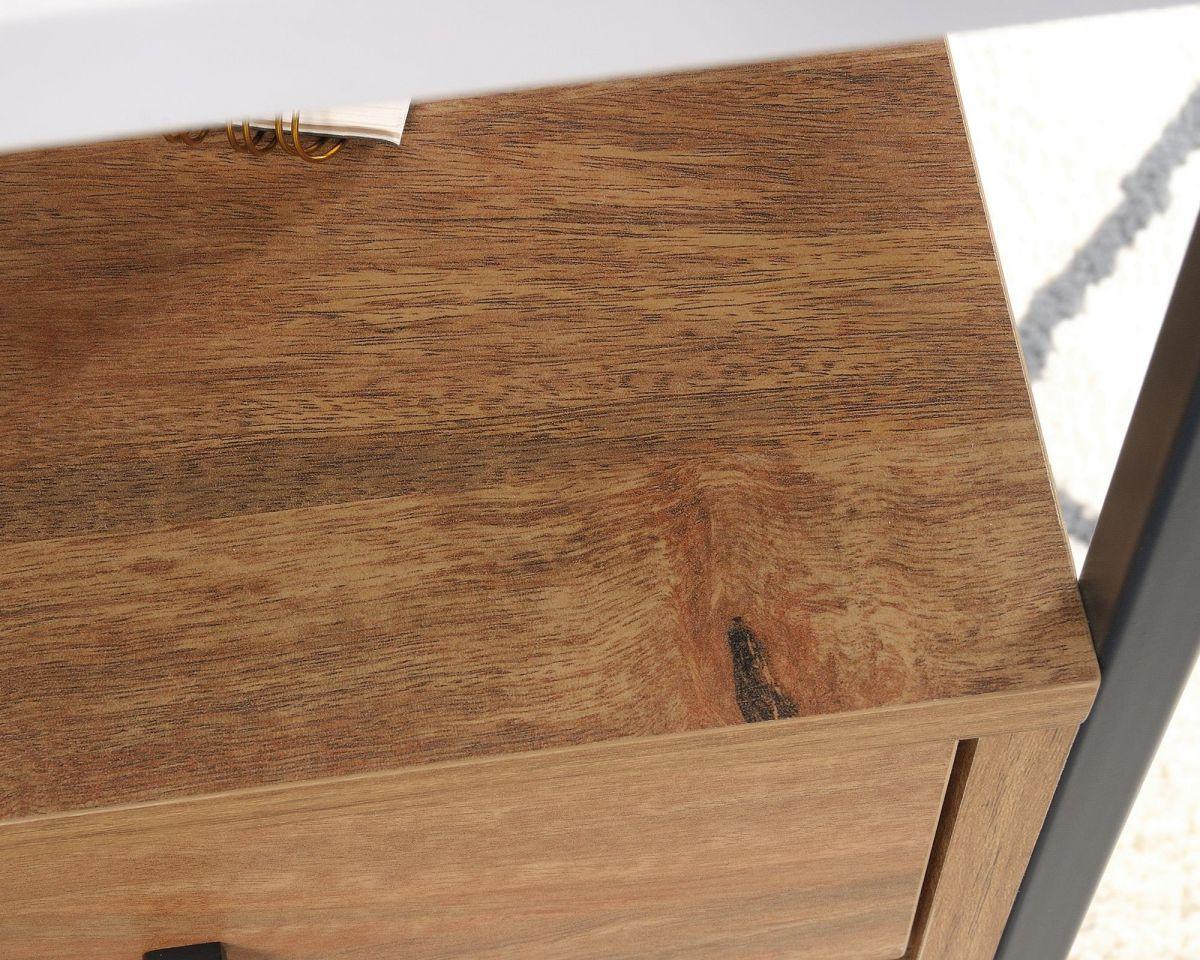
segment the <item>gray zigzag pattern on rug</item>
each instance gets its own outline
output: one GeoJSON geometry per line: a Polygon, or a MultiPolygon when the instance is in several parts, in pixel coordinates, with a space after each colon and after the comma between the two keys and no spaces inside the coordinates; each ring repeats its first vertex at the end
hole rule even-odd
{"type": "MultiPolygon", "coordinates": [[[[1082,246],[1075,253],[1061,271],[1036,291],[1018,327],[1023,353],[1031,382],[1039,381],[1054,350],[1053,335],[1057,327],[1080,312],[1088,289],[1113,274],[1119,252],[1132,244],[1139,233],[1170,204],[1170,177],[1200,145],[1200,87],[1196,88],[1133,170],[1121,182],[1123,199],[1102,219],[1082,246]]],[[[1090,545],[1098,515],[1061,487],[1058,492],[1064,523],[1071,537],[1090,545]]]]}

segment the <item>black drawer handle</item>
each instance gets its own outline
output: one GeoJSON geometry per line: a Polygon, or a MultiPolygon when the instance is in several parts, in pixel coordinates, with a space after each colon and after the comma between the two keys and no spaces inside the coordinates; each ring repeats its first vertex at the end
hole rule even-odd
{"type": "Polygon", "coordinates": [[[143,956],[143,960],[228,960],[224,945],[220,942],[208,942],[199,944],[159,949],[148,951],[143,956]]]}

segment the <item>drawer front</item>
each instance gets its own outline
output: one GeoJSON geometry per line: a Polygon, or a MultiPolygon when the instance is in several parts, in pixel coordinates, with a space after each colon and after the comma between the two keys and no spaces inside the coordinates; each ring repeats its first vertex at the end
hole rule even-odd
{"type": "Polygon", "coordinates": [[[337,958],[738,958],[757,957],[894,960],[905,950],[953,753],[951,742],[887,747],[803,743],[799,721],[704,734],[611,744],[21,823],[0,827],[0,955],[35,960],[136,960],[148,949],[220,939],[229,945],[231,960],[333,960],[337,958]]]}

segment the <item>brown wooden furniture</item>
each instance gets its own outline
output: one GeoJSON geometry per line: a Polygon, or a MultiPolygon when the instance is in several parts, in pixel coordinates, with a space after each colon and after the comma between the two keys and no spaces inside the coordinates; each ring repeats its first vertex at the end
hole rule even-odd
{"type": "Polygon", "coordinates": [[[0,158],[0,957],[133,960],[150,948],[219,939],[241,958],[788,957],[827,960],[980,960],[991,955],[1062,763],[1097,686],[1096,669],[997,270],[944,47],[930,46],[415,106],[402,148],[354,146],[323,167],[248,160],[213,144],[185,151],[152,139],[0,158]]]}

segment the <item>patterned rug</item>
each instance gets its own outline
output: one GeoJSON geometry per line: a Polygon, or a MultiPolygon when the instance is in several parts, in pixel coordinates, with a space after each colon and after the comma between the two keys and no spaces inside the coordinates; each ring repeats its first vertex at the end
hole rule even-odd
{"type": "MultiPolygon", "coordinates": [[[[1055,480],[1077,565],[1084,557],[1184,248],[1200,209],[1200,6],[955,36],[951,46],[987,203],[1055,480]]],[[[1200,956],[1200,788],[1200,677],[1197,672],[1184,695],[1072,953],[1072,960],[1194,960],[1200,956]]]]}

